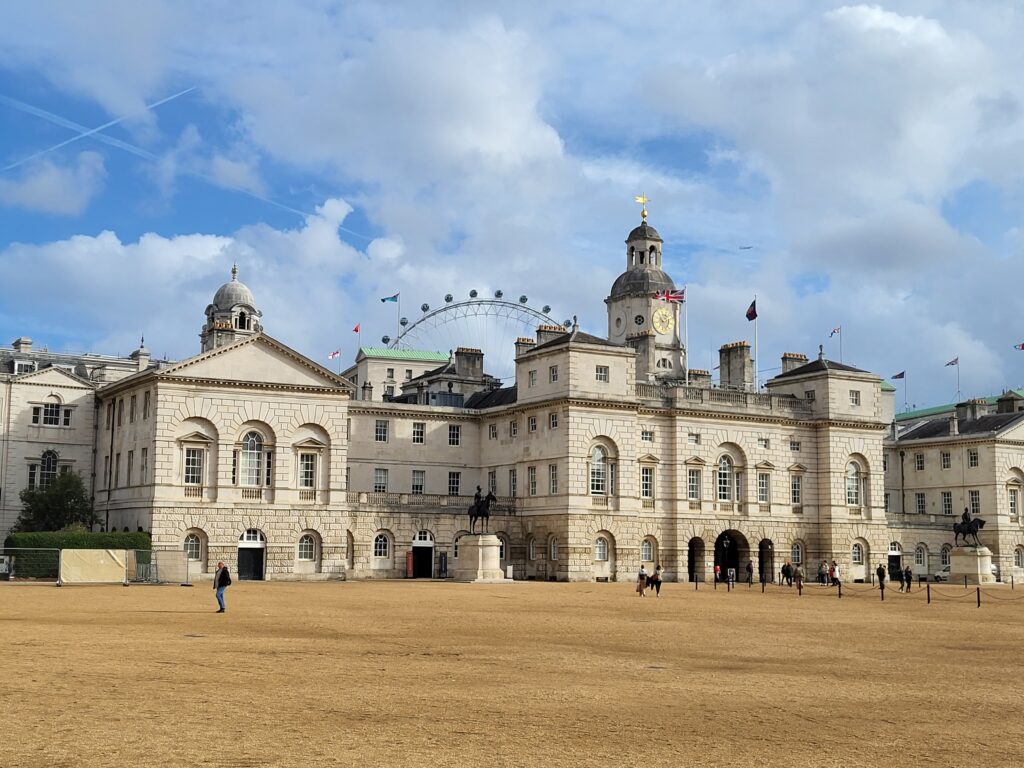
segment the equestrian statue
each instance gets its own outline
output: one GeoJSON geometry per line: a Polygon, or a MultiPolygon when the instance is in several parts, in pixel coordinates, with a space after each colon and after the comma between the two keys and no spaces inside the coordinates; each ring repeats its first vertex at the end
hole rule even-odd
{"type": "Polygon", "coordinates": [[[961,522],[954,523],[953,528],[955,535],[955,545],[958,545],[961,535],[964,539],[965,546],[969,543],[969,537],[973,538],[974,546],[978,547],[982,546],[978,534],[979,530],[984,527],[985,523],[984,519],[978,517],[972,518],[968,509],[965,507],[962,517],[961,522]]]}
{"type": "Polygon", "coordinates": [[[475,527],[477,519],[482,520],[481,527],[481,533],[487,533],[487,524],[490,514],[490,505],[497,500],[493,492],[489,491],[485,497],[481,497],[481,489],[478,485],[474,497],[474,503],[469,507],[468,512],[470,519],[471,533],[475,533],[475,527]]]}

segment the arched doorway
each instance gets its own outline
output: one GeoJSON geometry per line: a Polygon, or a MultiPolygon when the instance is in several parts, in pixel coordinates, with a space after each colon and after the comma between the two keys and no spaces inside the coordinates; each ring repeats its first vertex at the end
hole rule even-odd
{"type": "Polygon", "coordinates": [[[773,582],[775,573],[774,560],[774,543],[769,539],[762,539],[759,544],[758,559],[758,569],[759,579],[768,582],[773,582]]]}
{"type": "Polygon", "coordinates": [[[688,581],[693,582],[704,581],[705,569],[705,544],[703,540],[697,536],[689,540],[688,549],[688,581]]]}
{"type": "Polygon", "coordinates": [[[434,546],[434,538],[429,530],[420,530],[413,539],[412,543],[413,561],[413,578],[433,578],[434,546]]]}
{"type": "Polygon", "coordinates": [[[890,581],[895,580],[899,580],[903,567],[902,562],[902,545],[898,542],[894,541],[889,543],[888,556],[888,572],[890,581]]]}
{"type": "Polygon", "coordinates": [[[745,536],[736,530],[730,530],[722,533],[717,539],[715,545],[715,564],[721,567],[721,576],[723,580],[727,578],[729,568],[735,569],[735,579],[740,580],[746,578],[746,566],[749,559],[749,545],[745,536]]]}
{"type": "Polygon", "coordinates": [[[265,563],[266,539],[263,533],[257,529],[248,529],[239,537],[238,548],[238,580],[263,580],[265,573],[265,563]]]}

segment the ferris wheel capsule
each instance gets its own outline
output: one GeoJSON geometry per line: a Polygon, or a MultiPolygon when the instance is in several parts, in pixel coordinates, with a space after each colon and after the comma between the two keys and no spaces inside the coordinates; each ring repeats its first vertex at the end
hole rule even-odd
{"type": "Polygon", "coordinates": [[[453,295],[449,293],[445,295],[444,299],[447,303],[451,303],[453,300],[453,295]]]}
{"type": "Polygon", "coordinates": [[[499,289],[495,291],[494,296],[497,299],[501,299],[503,296],[503,291],[499,289]]]}
{"type": "Polygon", "coordinates": [[[521,295],[519,298],[519,302],[522,304],[527,304],[529,298],[525,295],[521,295]]]}
{"type": "Polygon", "coordinates": [[[546,314],[550,313],[552,308],[548,305],[544,305],[542,308],[542,313],[546,314]]]}
{"type": "Polygon", "coordinates": [[[402,327],[407,326],[409,321],[406,317],[401,317],[399,322],[402,327]]]}
{"type": "Polygon", "coordinates": [[[391,342],[390,336],[386,335],[384,335],[381,340],[383,344],[387,345],[391,342]]]}
{"type": "Polygon", "coordinates": [[[426,313],[430,310],[429,304],[425,303],[423,303],[420,308],[422,312],[426,313]]]}
{"type": "Polygon", "coordinates": [[[473,289],[469,293],[470,298],[475,298],[479,295],[478,294],[477,290],[473,289]]]}

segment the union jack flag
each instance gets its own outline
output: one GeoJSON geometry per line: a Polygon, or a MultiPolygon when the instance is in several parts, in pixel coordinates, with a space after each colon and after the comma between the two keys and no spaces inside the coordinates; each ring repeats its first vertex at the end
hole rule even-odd
{"type": "Polygon", "coordinates": [[[681,290],[667,290],[659,291],[654,294],[654,298],[673,303],[680,303],[685,302],[685,288],[681,290]]]}

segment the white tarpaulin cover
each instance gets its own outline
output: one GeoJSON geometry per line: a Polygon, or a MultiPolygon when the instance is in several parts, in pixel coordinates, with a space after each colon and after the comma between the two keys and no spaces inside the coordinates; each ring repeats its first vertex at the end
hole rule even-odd
{"type": "Polygon", "coordinates": [[[127,550],[91,549],[63,549],[60,553],[60,579],[62,583],[121,583],[125,581],[127,554],[127,550]]]}

